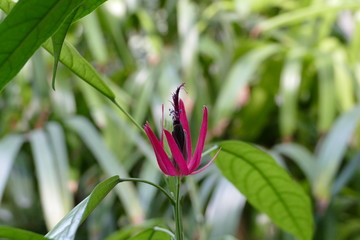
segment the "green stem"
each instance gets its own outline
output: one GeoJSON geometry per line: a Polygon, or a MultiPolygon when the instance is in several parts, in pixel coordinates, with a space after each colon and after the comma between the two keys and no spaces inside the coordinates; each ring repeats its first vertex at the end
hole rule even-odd
{"type": "Polygon", "coordinates": [[[166,196],[171,202],[174,206],[176,205],[176,201],[174,199],[165,189],[158,185],[149,181],[137,178],[120,178],[120,182],[124,182],[128,181],[133,182],[140,182],[148,184],[153,186],[157,188],[165,194],[166,196]]]}
{"type": "Polygon", "coordinates": [[[120,111],[124,114],[125,114],[126,117],[139,129],[141,133],[145,134],[145,131],[144,130],[136,121],[123,107],[121,107],[119,103],[118,103],[115,99],[111,101],[120,109],[120,111]]]}
{"type": "Polygon", "coordinates": [[[183,230],[182,221],[181,202],[181,190],[180,192],[181,184],[181,179],[180,177],[176,177],[176,185],[175,204],[174,208],[175,212],[176,230],[176,240],[183,240],[183,230]]]}

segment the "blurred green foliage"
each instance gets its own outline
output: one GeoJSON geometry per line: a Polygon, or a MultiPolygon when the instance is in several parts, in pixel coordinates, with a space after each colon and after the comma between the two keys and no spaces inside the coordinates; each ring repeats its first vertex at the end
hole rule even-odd
{"type": "MultiPolygon", "coordinates": [[[[112,102],[119,104],[141,125],[147,120],[160,130],[161,104],[170,109],[171,92],[182,82],[186,82],[186,91],[183,95],[191,116],[192,135],[197,136],[200,124],[203,104],[209,107],[209,143],[228,139],[248,141],[264,147],[312,196],[316,226],[315,240],[356,239],[360,236],[359,228],[360,208],[359,162],[360,136],[359,120],[360,116],[360,25],[358,1],[286,0],[174,1],[108,0],[93,12],[70,26],[62,52],[56,78],[56,92],[51,89],[53,57],[42,49],[38,49],[17,75],[2,91],[0,97],[0,223],[44,234],[67,212],[86,197],[100,180],[113,175],[138,177],[164,184],[164,180],[156,164],[151,147],[142,134],[112,102]],[[79,79],[103,90],[107,98],[79,79]],[[116,97],[113,101],[111,93],[106,94],[107,86],[116,97]],[[96,85],[101,79],[106,85],[96,85]]],[[[221,175],[214,164],[207,172],[186,179],[184,207],[184,225],[189,239],[293,239],[293,237],[277,229],[265,215],[254,210],[245,200],[221,175]]],[[[167,199],[154,189],[145,185],[124,183],[102,202],[80,229],[76,239],[128,239],[133,233],[155,225],[173,225],[167,199]],[[133,224],[141,224],[137,227],[125,227],[133,224]]],[[[2,12],[0,19],[4,19],[8,10],[5,0],[0,0],[2,12]]],[[[43,46],[51,50],[49,39],[43,46]]]]}

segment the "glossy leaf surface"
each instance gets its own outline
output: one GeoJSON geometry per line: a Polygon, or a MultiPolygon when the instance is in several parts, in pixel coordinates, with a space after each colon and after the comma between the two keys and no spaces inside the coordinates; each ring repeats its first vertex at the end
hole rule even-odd
{"type": "Polygon", "coordinates": [[[114,176],[97,185],[94,189],[90,195],[74,208],[53,228],[46,236],[52,239],[70,240],[74,239],[77,230],[79,226],[90,214],[104,198],[119,182],[119,176],[114,176]]]}
{"type": "Polygon", "coordinates": [[[42,236],[42,235],[28,231],[11,227],[4,226],[0,226],[0,239],[17,240],[48,240],[48,238],[42,236]]]}
{"type": "Polygon", "coordinates": [[[0,73],[1,77],[0,82],[0,89],[3,89],[6,84],[17,74],[27,61],[40,46],[45,41],[53,34],[66,18],[83,0],[50,0],[46,1],[40,0],[24,0],[18,2],[5,19],[0,25],[0,73]],[[33,6],[37,6],[36,10],[31,7],[33,6]]]}

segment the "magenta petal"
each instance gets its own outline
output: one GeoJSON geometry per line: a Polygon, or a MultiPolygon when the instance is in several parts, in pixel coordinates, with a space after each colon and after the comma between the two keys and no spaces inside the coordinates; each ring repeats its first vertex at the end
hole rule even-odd
{"type": "Polygon", "coordinates": [[[187,153],[188,159],[191,159],[192,153],[192,144],[190,130],[188,121],[187,117],[186,112],[183,101],[180,98],[180,105],[179,103],[180,111],[180,121],[185,131],[186,143],[187,153]]]}
{"type": "Polygon", "coordinates": [[[211,160],[212,161],[208,161],[210,162],[208,163],[202,168],[198,170],[191,172],[191,175],[193,175],[201,172],[211,165],[212,163],[216,158],[220,152],[221,151],[221,147],[218,151],[211,160]]]}
{"type": "Polygon", "coordinates": [[[176,169],[171,162],[163,148],[150,127],[148,123],[146,123],[144,127],[144,129],[153,147],[156,157],[158,164],[160,168],[164,173],[168,175],[175,176],[177,175],[177,171],[176,169]]]}
{"type": "Polygon", "coordinates": [[[200,133],[199,135],[197,144],[194,155],[193,156],[190,161],[189,166],[189,171],[191,172],[198,168],[199,164],[200,166],[201,155],[203,150],[206,137],[207,130],[208,124],[208,111],[206,106],[205,105],[204,110],[202,124],[200,129],[200,133]]]}
{"type": "Polygon", "coordinates": [[[174,139],[170,132],[166,130],[164,130],[165,135],[169,145],[172,155],[180,169],[181,173],[181,175],[187,175],[189,171],[185,160],[174,139]]]}

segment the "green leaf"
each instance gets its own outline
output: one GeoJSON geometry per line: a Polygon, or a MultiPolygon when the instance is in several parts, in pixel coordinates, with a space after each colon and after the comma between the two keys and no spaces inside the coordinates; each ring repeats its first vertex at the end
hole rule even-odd
{"type": "Polygon", "coordinates": [[[284,144],[275,145],[274,150],[286,156],[290,159],[294,161],[301,169],[306,176],[308,180],[311,184],[314,184],[314,180],[316,175],[317,174],[315,165],[316,163],[315,156],[304,147],[298,144],[292,143],[282,143],[284,144]]]}
{"type": "Polygon", "coordinates": [[[36,173],[38,180],[41,201],[47,226],[49,230],[56,225],[59,220],[63,218],[70,209],[68,197],[64,196],[64,192],[62,180],[61,178],[63,173],[61,166],[62,163],[59,163],[60,158],[57,158],[51,146],[49,137],[42,128],[29,133],[29,137],[30,141],[35,163],[36,173]]]}
{"type": "Polygon", "coordinates": [[[93,11],[103,3],[107,0],[86,0],[79,8],[74,18],[74,21],[76,21],[92,12],[93,11]]]}
{"type": "MultiPolygon", "coordinates": [[[[121,163],[108,148],[104,143],[104,141],[102,137],[97,130],[91,123],[88,119],[81,117],[73,117],[66,122],[68,126],[72,128],[80,137],[88,148],[93,154],[97,160],[104,171],[110,176],[118,174],[123,178],[127,178],[128,174],[126,170],[121,163]]],[[[119,196],[121,200],[125,210],[130,218],[134,223],[138,221],[143,218],[143,211],[139,201],[139,198],[133,184],[131,183],[123,183],[120,188],[116,188],[116,191],[119,196]]]]}
{"type": "Polygon", "coordinates": [[[289,52],[286,60],[281,74],[280,87],[281,102],[280,111],[280,127],[281,133],[283,138],[291,138],[297,126],[297,117],[298,95],[299,89],[302,76],[301,77],[302,62],[301,64],[302,57],[301,59],[302,49],[296,48],[289,52]]]}
{"type": "MultiPolygon", "coordinates": [[[[115,95],[111,90],[104,82],[101,77],[90,63],[83,58],[80,54],[71,44],[66,41],[64,41],[61,52],[60,57],[60,61],[66,66],[74,73],[78,76],[83,80],[92,86],[100,92],[111,100],[115,101],[115,95]]],[[[6,13],[10,13],[11,8],[16,4],[10,0],[0,0],[0,8],[6,13]]],[[[51,40],[47,40],[43,45],[43,46],[49,53],[53,54],[53,46],[51,40]]]]}
{"type": "MultiPolygon", "coordinates": [[[[92,86],[100,92],[111,100],[115,100],[115,96],[111,89],[108,87],[99,74],[89,62],[84,59],[76,49],[69,43],[65,39],[60,56],[60,61],[66,66],[74,73],[78,76],[83,80],[92,86]]],[[[53,54],[53,47],[50,39],[43,44],[43,46],[49,53],[53,54]]]]}
{"type": "Polygon", "coordinates": [[[285,13],[277,15],[277,16],[264,21],[260,23],[258,27],[258,31],[263,32],[273,30],[273,29],[296,23],[314,18],[315,18],[326,13],[338,12],[342,10],[359,9],[360,5],[359,3],[344,3],[346,4],[329,5],[331,4],[322,6],[313,4],[313,6],[307,7],[301,9],[297,9],[293,11],[289,11],[285,13]]]}
{"type": "Polygon", "coordinates": [[[54,50],[53,54],[54,58],[53,72],[52,81],[52,87],[55,91],[55,81],[58,64],[61,52],[62,46],[69,28],[73,21],[75,14],[76,16],[77,10],[74,10],[66,19],[64,22],[52,37],[53,50],[54,50]]]}
{"type": "Polygon", "coordinates": [[[2,196],[9,176],[12,169],[13,164],[22,144],[23,144],[24,138],[22,135],[10,135],[0,141],[0,157],[1,161],[0,174],[0,204],[1,202],[2,196]]]}
{"type": "Polygon", "coordinates": [[[1,239],[18,240],[47,240],[49,239],[39,234],[24,230],[11,227],[4,226],[0,226],[0,237],[1,239]]]}
{"type": "Polygon", "coordinates": [[[323,200],[328,200],[330,196],[331,188],[334,179],[339,169],[344,158],[345,153],[349,143],[348,143],[355,130],[358,125],[358,122],[360,118],[360,104],[353,108],[353,109],[342,115],[338,118],[330,131],[319,145],[317,148],[317,164],[316,169],[317,173],[315,180],[314,192],[317,197],[323,200]]]}
{"type": "Polygon", "coordinates": [[[59,123],[55,122],[49,122],[46,126],[46,131],[48,134],[49,144],[53,152],[54,159],[56,159],[55,164],[58,174],[59,183],[60,185],[56,187],[61,191],[62,195],[62,199],[65,209],[70,210],[73,206],[73,197],[70,191],[69,192],[68,184],[70,180],[69,173],[70,172],[68,155],[66,147],[66,142],[63,129],[59,123]]]}
{"type": "Polygon", "coordinates": [[[131,238],[129,239],[132,240],[171,240],[171,237],[166,233],[159,231],[157,231],[153,229],[148,229],[138,234],[131,238]]]}
{"type": "Polygon", "coordinates": [[[235,62],[230,71],[224,82],[223,86],[220,92],[215,106],[214,115],[217,119],[214,121],[217,122],[221,120],[221,119],[230,117],[236,108],[236,103],[239,96],[239,91],[244,87],[251,81],[253,76],[257,70],[258,66],[267,58],[279,50],[279,45],[272,44],[261,48],[255,49],[239,59],[237,62],[235,62]]]}
{"type": "Polygon", "coordinates": [[[91,194],[75,207],[45,236],[57,240],[57,239],[66,240],[74,240],[76,232],[79,226],[90,214],[104,198],[119,182],[119,176],[114,176],[97,185],[94,189],[91,194]]]}
{"type": "Polygon", "coordinates": [[[216,161],[216,163],[225,177],[241,192],[246,196],[248,201],[255,207],[269,216],[276,225],[303,240],[308,240],[312,239],[313,231],[313,224],[312,209],[310,200],[302,188],[291,179],[287,172],[282,168],[267,154],[255,147],[244,142],[232,141],[226,141],[219,144],[222,149],[216,161]]]}
{"type": "Polygon", "coordinates": [[[360,164],[360,152],[358,152],[354,157],[350,159],[350,160],[345,167],[344,167],[339,175],[334,182],[334,183],[331,190],[332,190],[331,193],[332,196],[336,196],[341,190],[347,184],[357,171],[360,164]]]}
{"type": "Polygon", "coordinates": [[[20,0],[15,6],[6,18],[0,25],[0,77],[0,90],[2,90],[9,81],[17,74],[27,61],[46,39],[53,35],[54,33],[66,18],[83,0],[49,0],[45,1],[41,0],[20,0]]]}

